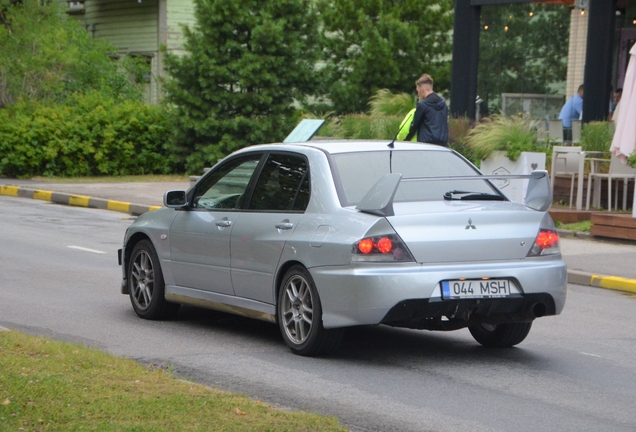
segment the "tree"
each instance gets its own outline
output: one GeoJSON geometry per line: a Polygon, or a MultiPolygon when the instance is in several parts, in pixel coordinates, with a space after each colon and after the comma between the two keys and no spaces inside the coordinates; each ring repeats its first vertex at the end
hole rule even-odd
{"type": "Polygon", "coordinates": [[[501,93],[554,93],[554,86],[566,80],[569,30],[569,7],[531,4],[515,5],[482,7],[482,29],[480,39],[480,48],[478,94],[486,103],[490,110],[499,111],[501,93]]]}
{"type": "Polygon", "coordinates": [[[295,126],[293,101],[314,92],[316,85],[314,69],[317,58],[317,41],[316,18],[312,0],[270,0],[266,2],[255,0],[195,0],[196,26],[184,29],[186,55],[179,56],[166,53],[166,69],[170,77],[165,86],[167,102],[176,107],[176,123],[174,148],[175,162],[186,167],[188,172],[199,172],[204,166],[215,163],[218,159],[239,148],[252,144],[282,140],[295,126]]]}
{"type": "Polygon", "coordinates": [[[325,79],[326,90],[335,110],[340,113],[366,111],[369,97],[378,90],[384,88],[396,93],[407,92],[413,94],[415,81],[424,73],[430,73],[436,81],[436,90],[448,89],[450,81],[450,64],[453,0],[317,0],[323,22],[324,68],[322,72],[325,79]]]}
{"type": "Polygon", "coordinates": [[[78,22],[69,18],[60,8],[59,2],[41,2],[37,0],[24,0],[20,3],[9,0],[0,0],[0,109],[21,100],[50,103],[62,102],[74,93],[95,90],[108,97],[141,99],[141,93],[126,73],[119,70],[119,65],[107,55],[115,50],[104,42],[94,40],[78,22]]]}

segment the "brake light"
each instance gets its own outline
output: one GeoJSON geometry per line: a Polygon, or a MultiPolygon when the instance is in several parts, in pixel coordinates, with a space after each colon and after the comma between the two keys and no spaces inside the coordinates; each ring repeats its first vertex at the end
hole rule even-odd
{"type": "Polygon", "coordinates": [[[558,244],[559,238],[558,233],[553,231],[545,230],[541,230],[538,235],[536,241],[542,249],[553,247],[558,244]]]}
{"type": "Polygon", "coordinates": [[[540,256],[560,253],[559,242],[559,236],[557,232],[553,230],[547,229],[540,229],[533,246],[529,252],[527,256],[540,256]]]}
{"type": "Polygon", "coordinates": [[[380,236],[368,237],[361,240],[354,244],[352,251],[352,261],[369,261],[378,262],[413,261],[411,254],[406,248],[400,238],[394,234],[380,236]]]}
{"type": "Polygon", "coordinates": [[[368,254],[372,252],[374,244],[373,245],[373,240],[369,238],[361,240],[358,244],[358,250],[364,254],[368,254]]]}
{"type": "Polygon", "coordinates": [[[388,253],[392,252],[393,249],[393,245],[391,241],[388,237],[383,237],[378,240],[377,247],[380,252],[385,254],[388,253]]]}

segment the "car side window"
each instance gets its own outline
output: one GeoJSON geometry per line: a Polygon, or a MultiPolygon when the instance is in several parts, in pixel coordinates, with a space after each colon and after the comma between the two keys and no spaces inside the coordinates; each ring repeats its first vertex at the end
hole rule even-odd
{"type": "Polygon", "coordinates": [[[193,198],[193,208],[198,209],[239,209],[242,205],[249,182],[260,161],[262,154],[257,154],[238,158],[233,160],[228,163],[221,166],[201,181],[196,187],[193,198]]]}
{"type": "Polygon", "coordinates": [[[253,210],[270,211],[304,211],[308,205],[310,192],[310,187],[308,167],[306,160],[299,156],[280,154],[270,154],[258,178],[249,208],[253,210]]]}

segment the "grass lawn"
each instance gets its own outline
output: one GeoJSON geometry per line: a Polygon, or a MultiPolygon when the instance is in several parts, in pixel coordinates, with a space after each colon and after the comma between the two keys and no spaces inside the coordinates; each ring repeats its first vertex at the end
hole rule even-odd
{"type": "Polygon", "coordinates": [[[561,229],[574,231],[581,232],[588,232],[589,234],[591,227],[591,221],[587,220],[589,221],[585,221],[574,223],[565,224],[558,222],[556,224],[557,228],[561,229]]]}
{"type": "Polygon", "coordinates": [[[79,345],[54,341],[17,332],[0,330],[0,430],[53,431],[87,430],[108,431],[345,431],[337,419],[301,412],[287,412],[250,399],[245,396],[221,391],[175,378],[167,371],[145,367],[131,360],[110,355],[79,345]]]}

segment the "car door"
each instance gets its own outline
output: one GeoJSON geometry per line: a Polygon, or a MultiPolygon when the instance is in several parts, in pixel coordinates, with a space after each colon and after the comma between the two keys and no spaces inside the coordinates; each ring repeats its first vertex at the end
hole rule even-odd
{"type": "Polygon", "coordinates": [[[225,294],[233,294],[230,270],[230,236],[240,215],[250,180],[256,169],[263,154],[259,153],[234,158],[216,168],[199,181],[189,199],[191,203],[189,207],[179,211],[171,226],[171,269],[176,285],[189,288],[225,294]]]}
{"type": "Polygon", "coordinates": [[[284,245],[303,215],[309,201],[310,189],[308,163],[304,156],[286,153],[273,153],[268,155],[255,185],[248,208],[234,226],[231,238],[231,272],[234,291],[237,296],[274,304],[274,277],[284,245]]]}

